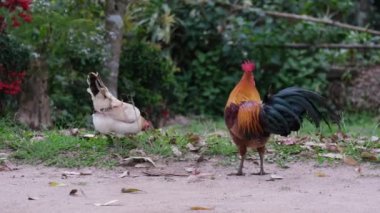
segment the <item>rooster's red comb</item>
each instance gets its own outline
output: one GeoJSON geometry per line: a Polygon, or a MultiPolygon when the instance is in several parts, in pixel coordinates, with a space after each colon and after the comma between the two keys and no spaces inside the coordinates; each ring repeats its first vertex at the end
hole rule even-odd
{"type": "Polygon", "coordinates": [[[246,72],[253,72],[251,71],[255,70],[255,65],[252,61],[248,60],[247,60],[243,62],[241,66],[243,71],[246,72]]]}

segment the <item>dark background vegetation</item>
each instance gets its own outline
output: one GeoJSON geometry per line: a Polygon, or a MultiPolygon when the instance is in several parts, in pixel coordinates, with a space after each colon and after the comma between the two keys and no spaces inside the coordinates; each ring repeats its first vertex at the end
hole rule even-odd
{"type": "MultiPolygon", "coordinates": [[[[375,49],[343,49],[315,48],[311,46],[321,44],[361,44],[377,45],[380,37],[363,32],[354,31],[312,22],[292,20],[268,16],[261,10],[284,12],[329,19],[354,25],[380,30],[380,6],[378,1],[364,0],[304,0],[238,1],[218,0],[214,1],[200,0],[174,1],[153,0],[129,2],[123,25],[123,45],[121,57],[118,90],[120,100],[133,101],[156,125],[160,119],[179,114],[221,117],[228,94],[241,75],[240,64],[245,59],[256,60],[257,68],[255,78],[260,91],[264,95],[270,87],[273,91],[290,86],[299,86],[321,92],[347,111],[359,111],[364,110],[378,113],[379,103],[373,101],[364,107],[352,100],[356,93],[345,92],[352,84],[357,74],[380,63],[380,51],[375,49]],[[310,44],[310,48],[297,49],[284,47],[285,44],[310,44]],[[333,78],[328,78],[336,70],[343,71],[333,78]],[[237,9],[236,5],[254,9],[237,9]],[[341,97],[341,94],[352,97],[341,97]]],[[[43,59],[46,63],[45,68],[48,72],[48,91],[54,124],[58,127],[89,126],[92,107],[90,97],[86,91],[87,86],[86,77],[89,72],[99,72],[105,77],[108,71],[102,68],[106,56],[104,34],[104,2],[87,0],[76,1],[50,0],[35,0],[32,5],[33,21],[15,29],[10,29],[0,34],[1,41],[12,40],[14,45],[0,51],[0,63],[5,64],[9,55],[23,47],[25,52],[22,58],[29,54],[31,61],[43,59]]],[[[0,94],[1,116],[12,116],[20,105],[19,96],[0,94]]],[[[40,75],[31,68],[27,75],[40,75]]]]}

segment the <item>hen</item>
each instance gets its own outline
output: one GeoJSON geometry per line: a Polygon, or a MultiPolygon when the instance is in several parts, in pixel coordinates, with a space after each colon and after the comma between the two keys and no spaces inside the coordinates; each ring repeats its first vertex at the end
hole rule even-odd
{"type": "Polygon", "coordinates": [[[225,122],[233,141],[238,147],[241,158],[240,164],[236,175],[243,175],[243,165],[248,146],[258,151],[260,159],[260,170],[259,175],[265,175],[263,163],[265,150],[265,146],[271,133],[286,136],[292,132],[300,129],[303,118],[307,118],[318,127],[322,119],[328,123],[328,119],[338,122],[339,116],[333,112],[326,103],[324,98],[317,93],[300,88],[294,87],[287,88],[280,91],[276,94],[267,97],[262,101],[256,88],[253,73],[255,68],[255,64],[247,60],[242,66],[244,73],[241,79],[230,94],[226,105],[224,114],[225,122]]]}
{"type": "Polygon", "coordinates": [[[134,134],[147,129],[151,127],[151,123],[142,117],[139,109],[133,105],[128,103],[123,102],[114,97],[109,91],[102,81],[100,77],[97,73],[89,73],[87,81],[90,87],[86,90],[91,96],[93,103],[94,111],[95,111],[92,115],[93,123],[96,130],[101,133],[106,134],[113,133],[120,136],[131,134],[134,134]]]}

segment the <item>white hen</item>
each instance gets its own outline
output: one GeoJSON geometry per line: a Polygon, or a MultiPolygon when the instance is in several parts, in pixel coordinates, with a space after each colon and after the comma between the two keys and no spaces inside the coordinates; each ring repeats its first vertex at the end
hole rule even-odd
{"type": "Polygon", "coordinates": [[[150,127],[150,123],[142,117],[138,108],[131,104],[123,102],[114,97],[109,91],[107,87],[106,87],[97,73],[89,73],[87,81],[90,87],[86,90],[90,93],[95,111],[92,116],[95,129],[99,132],[104,134],[113,133],[120,136],[124,135],[133,134],[137,133],[150,127]]]}

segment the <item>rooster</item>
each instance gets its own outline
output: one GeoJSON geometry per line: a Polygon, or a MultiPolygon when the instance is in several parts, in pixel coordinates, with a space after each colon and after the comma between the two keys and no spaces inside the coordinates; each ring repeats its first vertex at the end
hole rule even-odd
{"type": "Polygon", "coordinates": [[[256,175],[265,175],[263,163],[265,150],[265,146],[271,133],[283,136],[287,136],[293,131],[299,131],[304,116],[318,127],[322,118],[328,125],[328,119],[338,122],[339,118],[326,103],[324,98],[317,93],[300,88],[294,87],[286,88],[271,96],[268,96],[262,101],[256,88],[253,73],[255,69],[255,64],[249,61],[242,63],[242,69],[244,73],[241,79],[231,92],[226,104],[224,114],[225,122],[233,141],[237,146],[241,157],[240,164],[236,175],[243,175],[243,166],[247,148],[252,148],[258,151],[260,159],[260,171],[256,175]]]}
{"type": "Polygon", "coordinates": [[[137,133],[145,130],[151,128],[151,123],[142,117],[138,108],[131,104],[123,102],[114,97],[109,91],[102,81],[100,77],[97,73],[89,73],[87,81],[90,87],[86,90],[91,96],[93,103],[94,111],[95,111],[92,115],[93,123],[96,130],[101,133],[106,134],[113,133],[120,136],[137,133]]]}

